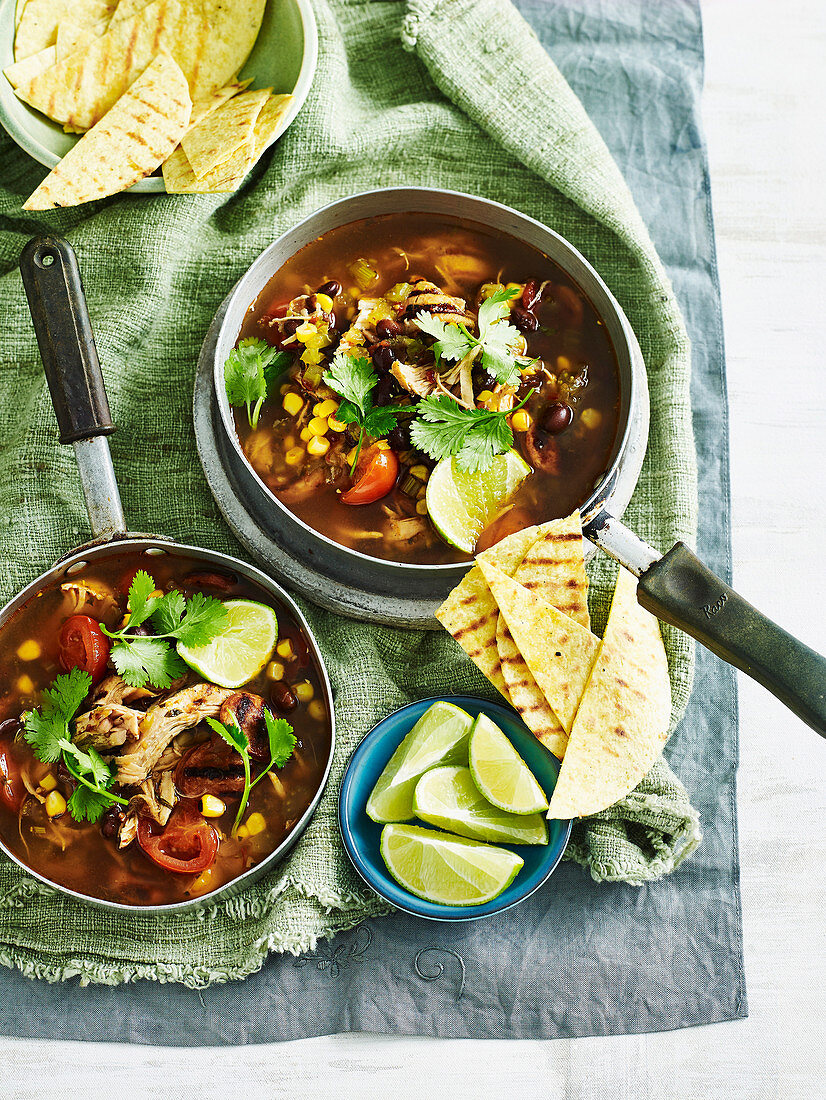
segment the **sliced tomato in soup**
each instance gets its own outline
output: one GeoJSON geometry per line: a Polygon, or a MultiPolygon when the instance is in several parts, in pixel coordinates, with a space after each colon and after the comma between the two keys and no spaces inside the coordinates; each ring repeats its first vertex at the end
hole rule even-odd
{"type": "Polygon", "coordinates": [[[59,635],[59,662],[62,669],[67,672],[76,667],[91,674],[93,684],[98,683],[104,676],[110,650],[110,644],[96,620],[86,615],[79,614],[70,616],[64,623],[59,635]]]}
{"type": "Polygon", "coordinates": [[[361,505],[373,503],[388,494],[394,488],[399,472],[399,460],[393,449],[376,447],[370,449],[357,466],[354,485],[340,497],[342,502],[349,505],[361,505]]]}
{"type": "Polygon", "coordinates": [[[212,865],[218,852],[219,840],[217,832],[199,813],[196,802],[191,799],[183,799],[175,807],[166,825],[162,826],[147,817],[139,819],[137,835],[138,844],[148,858],[167,871],[183,874],[199,874],[212,865]]]}

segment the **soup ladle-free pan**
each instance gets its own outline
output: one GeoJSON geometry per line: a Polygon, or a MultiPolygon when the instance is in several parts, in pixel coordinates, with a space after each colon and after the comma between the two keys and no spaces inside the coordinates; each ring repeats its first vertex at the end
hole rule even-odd
{"type": "Polygon", "coordinates": [[[0,610],[0,630],[26,603],[81,571],[85,564],[100,563],[125,553],[147,557],[146,569],[151,570],[152,557],[167,555],[194,560],[206,569],[233,573],[253,583],[271,598],[277,609],[283,606],[300,627],[314,662],[330,720],[330,749],[318,790],[292,831],[271,854],[243,874],[206,895],[167,904],[139,906],[86,895],[45,877],[26,865],[0,840],[1,849],[27,872],[59,890],[96,906],[112,909],[168,912],[191,908],[234,893],[269,870],[291,849],[308,824],[326,785],[334,753],[334,714],[331,688],[319,649],[307,622],[289,595],[264,573],[232,556],[178,543],[162,536],[131,534],[127,531],[106,436],[114,431],[75,254],[68,242],[54,236],[32,239],[22,251],[20,268],[63,444],[74,445],[94,540],[71,552],[28,585],[0,610]]]}

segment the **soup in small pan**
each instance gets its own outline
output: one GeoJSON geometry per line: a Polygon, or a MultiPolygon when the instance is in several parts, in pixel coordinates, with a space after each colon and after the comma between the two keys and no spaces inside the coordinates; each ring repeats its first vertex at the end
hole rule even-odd
{"type": "Polygon", "coordinates": [[[333,541],[374,557],[421,565],[461,562],[515,530],[569,513],[588,498],[606,471],[618,428],[619,386],[616,357],[604,324],[579,287],[550,258],[514,238],[478,224],[423,214],[389,214],[339,227],[308,244],[278,271],[251,307],[224,373],[242,450],[259,477],[294,515],[333,541]]]}
{"type": "Polygon", "coordinates": [[[332,741],[324,680],[297,621],[264,591],[232,574],[207,570],[197,559],[171,553],[154,556],[126,551],[86,563],[83,569],[30,599],[6,624],[0,636],[0,660],[6,692],[0,701],[0,837],[14,856],[46,879],[85,895],[129,905],[164,905],[200,897],[238,877],[274,851],[300,821],[323,782],[332,741]]]}

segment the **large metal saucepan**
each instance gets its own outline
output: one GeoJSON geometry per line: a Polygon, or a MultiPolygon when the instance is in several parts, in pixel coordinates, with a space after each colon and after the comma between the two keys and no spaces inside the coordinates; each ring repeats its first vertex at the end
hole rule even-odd
{"type": "MultiPolygon", "coordinates": [[[[106,436],[114,431],[75,254],[69,244],[60,238],[45,237],[29,241],[22,254],[20,266],[59,427],[61,443],[74,445],[94,540],[71,552],[30,583],[0,610],[0,631],[27,602],[78,573],[85,563],[101,562],[125,553],[146,557],[146,567],[150,572],[152,559],[160,554],[195,560],[207,570],[216,568],[242,577],[262,589],[277,607],[285,608],[300,626],[315,664],[331,722],[334,726],[332,693],[319,648],[304,617],[289,595],[275,582],[259,570],[232,556],[174,542],[161,536],[132,534],[127,531],[106,436]]],[[[334,731],[331,727],[329,755],[318,790],[304,814],[281,844],[265,859],[240,876],[216,890],[195,899],[161,905],[137,906],[96,898],[71,890],[33,871],[0,841],[0,848],[30,874],[72,896],[107,909],[169,912],[191,908],[236,892],[271,869],[291,849],[312,817],[328,778],[334,752],[334,731]]]]}
{"type": "MultiPolygon", "coordinates": [[[[252,504],[261,515],[261,500],[265,501],[282,548],[294,549],[312,560],[319,576],[356,582],[368,593],[383,593],[394,586],[417,597],[432,610],[467,569],[467,564],[421,565],[384,561],[332,542],[293,515],[255,473],[240,447],[223,383],[223,364],[235,342],[247,310],[281,266],[310,241],[338,227],[368,217],[397,212],[433,213],[482,223],[540,250],[563,268],[583,290],[605,323],[617,356],[621,392],[620,425],[605,476],[581,507],[586,537],[639,577],[638,596],[641,604],[664,621],[683,629],[722,658],[763,684],[812,727],[826,736],[826,661],[754,609],[712,573],[681,542],[662,556],[615,518],[624,511],[638,479],[647,441],[649,408],[645,367],[633,331],[619,304],[595,270],[575,248],[548,227],[504,205],[461,193],[423,188],[391,188],[342,199],[319,210],[275,241],[257,258],[231,293],[211,352],[215,397],[233,464],[260,499],[252,504]]],[[[316,600],[324,589],[323,582],[306,593],[316,600]]]]}

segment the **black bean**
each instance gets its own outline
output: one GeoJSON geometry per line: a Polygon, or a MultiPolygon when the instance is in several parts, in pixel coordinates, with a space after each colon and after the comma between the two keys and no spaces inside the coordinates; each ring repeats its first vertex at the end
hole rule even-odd
{"type": "Polygon", "coordinates": [[[529,279],[525,285],[521,299],[521,306],[524,310],[531,311],[539,301],[541,296],[538,282],[533,279],[529,279]]]}
{"type": "Polygon", "coordinates": [[[539,425],[544,431],[552,435],[559,434],[571,425],[573,418],[573,411],[570,406],[562,402],[556,402],[547,406],[539,416],[539,425]]]}
{"type": "Polygon", "coordinates": [[[111,806],[102,816],[101,821],[100,830],[104,838],[109,839],[113,839],[118,835],[121,825],[124,820],[125,816],[124,812],[116,806],[111,806]]]}
{"type": "Polygon", "coordinates": [[[395,357],[391,348],[386,342],[375,345],[371,352],[372,361],[378,371],[389,372],[393,364],[395,357]]]}
{"type": "Polygon", "coordinates": [[[522,333],[534,332],[538,330],[539,326],[539,322],[535,314],[520,306],[514,306],[511,312],[511,316],[514,324],[522,333]]]}
{"type": "Polygon", "coordinates": [[[410,448],[411,443],[409,426],[405,425],[397,425],[389,434],[387,438],[390,445],[394,451],[401,452],[410,448]]]}
{"type": "Polygon", "coordinates": [[[376,325],[376,334],[383,340],[402,335],[403,329],[401,325],[396,321],[392,319],[380,319],[376,325]]]}
{"type": "Polygon", "coordinates": [[[0,723],[0,740],[13,740],[16,736],[20,728],[20,721],[16,718],[8,718],[0,723]]]}
{"type": "Polygon", "coordinates": [[[390,404],[392,400],[393,383],[394,381],[391,375],[385,374],[380,377],[374,392],[373,399],[375,405],[379,407],[390,404]]]}
{"type": "Polygon", "coordinates": [[[317,293],[320,294],[325,294],[331,298],[335,298],[342,293],[342,285],[336,281],[331,280],[319,287],[317,293]]]}
{"type": "Polygon", "coordinates": [[[273,684],[271,692],[271,698],[274,705],[278,710],[284,713],[289,713],[295,710],[299,704],[297,698],[284,681],[279,681],[273,684]]]}

